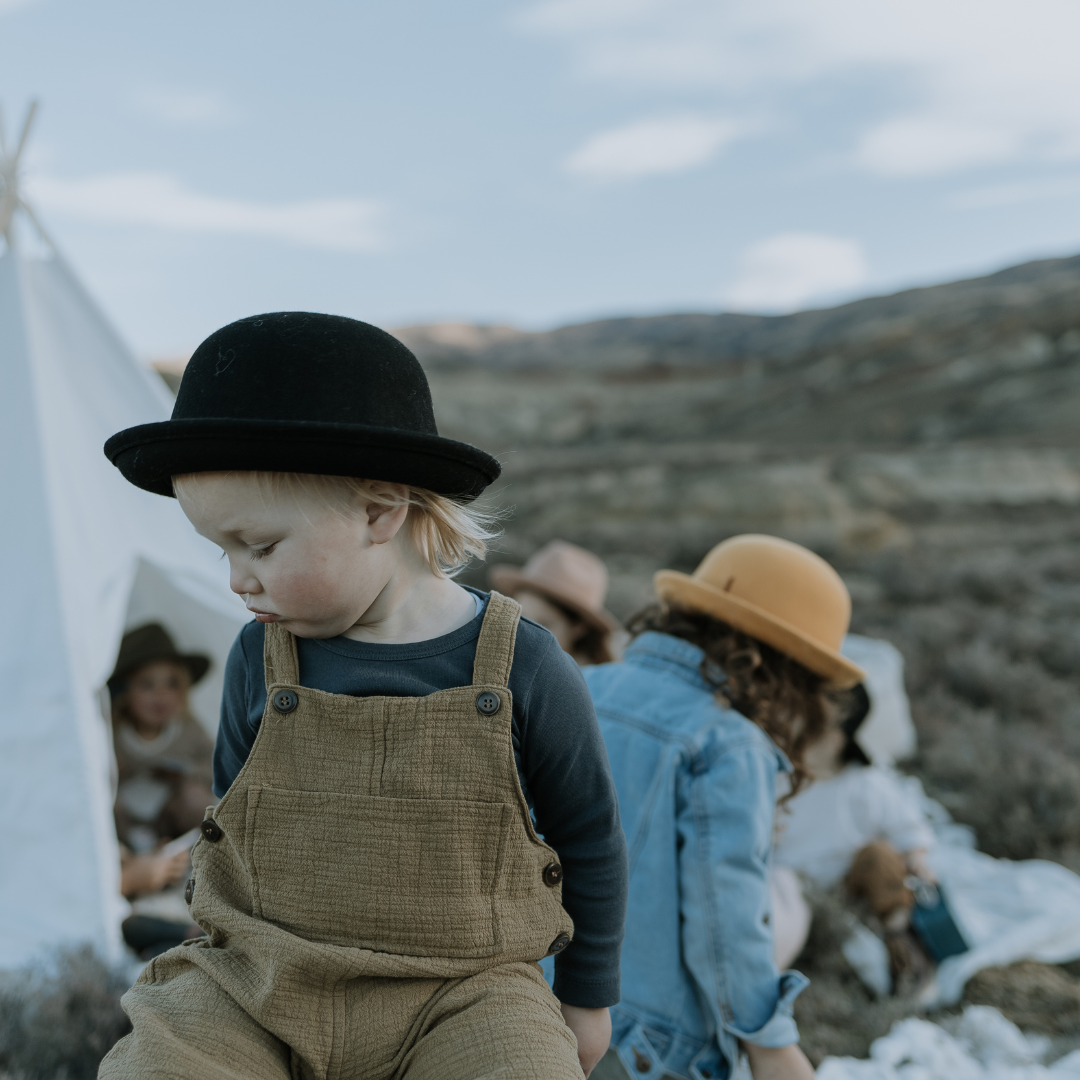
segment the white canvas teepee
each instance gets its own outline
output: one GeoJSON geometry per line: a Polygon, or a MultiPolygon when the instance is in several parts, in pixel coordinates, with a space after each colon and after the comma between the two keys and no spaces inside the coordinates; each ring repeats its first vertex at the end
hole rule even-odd
{"type": "Polygon", "coordinates": [[[50,242],[47,255],[32,258],[16,241],[17,216],[24,214],[48,242],[18,192],[18,163],[33,112],[14,151],[0,140],[0,231],[6,239],[0,261],[0,508],[0,822],[0,969],[24,964],[52,947],[89,941],[113,959],[120,953],[119,859],[111,812],[113,759],[104,688],[124,629],[158,620],[172,632],[182,650],[207,652],[215,665],[192,701],[197,715],[211,728],[216,724],[221,675],[229,646],[248,614],[228,589],[227,570],[214,547],[196,535],[175,502],[131,487],[102,454],[103,440],[122,428],[169,417],[172,399],[158,377],[139,365],[109,325],[50,242]]]}

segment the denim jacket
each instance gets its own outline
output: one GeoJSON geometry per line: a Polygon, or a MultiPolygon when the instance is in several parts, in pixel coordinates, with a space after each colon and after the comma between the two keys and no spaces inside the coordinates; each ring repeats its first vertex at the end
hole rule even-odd
{"type": "Polygon", "coordinates": [[[584,669],[608,751],[629,848],[630,895],[622,960],[622,1003],[613,1009],[613,1044],[629,1074],[647,1080],[670,1074],[695,1080],[718,1080],[732,1073],[740,1039],[765,1047],[783,1047],[799,1040],[791,1004],[808,981],[798,972],[779,973],[774,961],[768,876],[778,773],[792,766],[759,726],[719,704],[699,669],[704,653],[696,646],[668,635],[649,631],[631,643],[622,662],[584,669]]]}

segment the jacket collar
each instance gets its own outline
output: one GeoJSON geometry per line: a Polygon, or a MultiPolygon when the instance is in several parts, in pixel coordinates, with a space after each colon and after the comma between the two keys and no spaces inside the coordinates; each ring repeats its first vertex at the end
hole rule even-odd
{"type": "Polygon", "coordinates": [[[635,639],[624,652],[624,661],[650,667],[662,667],[696,688],[713,694],[717,687],[703,678],[700,668],[705,655],[701,648],[683,639],[655,631],[647,631],[635,639]]]}
{"type": "MultiPolygon", "coordinates": [[[[651,668],[663,668],[690,685],[711,695],[716,693],[717,684],[708,682],[701,675],[701,663],[705,655],[701,648],[683,639],[655,631],[647,631],[634,640],[626,649],[623,656],[623,662],[651,668]]],[[[788,758],[764,731],[754,725],[776,754],[782,772],[791,773],[793,768],[788,758]]],[[[717,682],[723,682],[723,673],[717,669],[717,682]]]]}

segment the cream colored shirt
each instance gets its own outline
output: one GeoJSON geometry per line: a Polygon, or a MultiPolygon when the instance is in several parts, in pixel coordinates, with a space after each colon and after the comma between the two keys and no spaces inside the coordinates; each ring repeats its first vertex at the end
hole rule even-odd
{"type": "Polygon", "coordinates": [[[916,793],[908,790],[899,774],[872,766],[850,765],[834,777],[814,783],[778,809],[778,835],[774,850],[774,862],[803,874],[822,887],[830,887],[844,877],[857,851],[873,841],[886,840],[901,853],[932,846],[933,834],[916,793]]]}

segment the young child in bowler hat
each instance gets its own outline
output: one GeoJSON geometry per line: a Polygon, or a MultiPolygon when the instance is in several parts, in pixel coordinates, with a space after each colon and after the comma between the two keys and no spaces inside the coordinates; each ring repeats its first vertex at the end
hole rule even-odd
{"type": "Polygon", "coordinates": [[[625,907],[626,857],[613,783],[589,695],[575,662],[509,598],[462,588],[451,576],[491,538],[489,520],[469,505],[501,471],[482,450],[438,436],[425,376],[413,355],[393,337],[365,323],[329,315],[288,312],[245,318],[211,335],[192,356],[170,421],[128,429],[107,441],[106,453],[130,482],[176,498],[197,530],[224,550],[232,583],[256,618],[239,635],[229,658],[213,771],[220,804],[206,814],[187,889],[191,915],[207,935],[154,959],[122,1001],[134,1028],[101,1063],[102,1078],[354,1078],[418,1080],[571,1080],[588,1072],[609,1045],[609,1007],[619,999],[619,958],[625,907]],[[537,960],[556,955],[555,997],[542,979],[537,960]]]}
{"type": "Polygon", "coordinates": [[[820,738],[828,723],[830,690],[860,683],[864,673],[838,651],[850,620],[850,599],[840,576],[818,556],[801,546],[771,536],[743,535],[722,542],[708,554],[692,576],[666,569],[654,577],[658,601],[628,623],[634,638],[620,663],[585,669],[612,764],[632,855],[622,1002],[613,1010],[613,1047],[594,1072],[595,1080],[626,1080],[630,1076],[724,1080],[734,1073],[741,1049],[746,1051],[754,1080],[810,1080],[814,1071],[800,1049],[791,1004],[807,982],[798,971],[778,972],[775,961],[769,872],[779,774],[792,774],[792,791],[804,781],[806,749],[820,738]]]}

